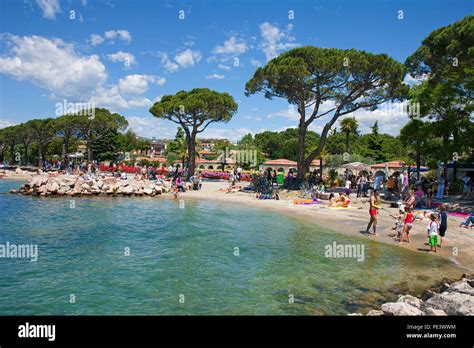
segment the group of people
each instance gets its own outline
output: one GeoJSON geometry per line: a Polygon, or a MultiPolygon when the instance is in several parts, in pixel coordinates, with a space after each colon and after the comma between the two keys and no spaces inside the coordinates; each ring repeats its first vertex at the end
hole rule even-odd
{"type": "MultiPolygon", "coordinates": [[[[416,199],[412,189],[404,201],[399,203],[399,210],[397,215],[394,215],[389,212],[390,216],[396,219],[395,226],[392,228],[397,232],[395,239],[399,241],[400,244],[406,241],[411,244],[411,237],[410,233],[413,227],[415,220],[414,208],[416,199]]],[[[446,208],[443,204],[439,208],[439,213],[432,212],[428,214],[429,223],[426,229],[430,251],[436,252],[438,247],[442,247],[443,239],[447,230],[448,222],[446,208]]],[[[366,229],[366,234],[370,234],[370,228],[372,227],[373,231],[373,235],[376,235],[377,220],[377,216],[379,209],[384,209],[380,207],[379,196],[379,191],[375,189],[374,190],[370,198],[369,214],[370,219],[366,229]]]]}

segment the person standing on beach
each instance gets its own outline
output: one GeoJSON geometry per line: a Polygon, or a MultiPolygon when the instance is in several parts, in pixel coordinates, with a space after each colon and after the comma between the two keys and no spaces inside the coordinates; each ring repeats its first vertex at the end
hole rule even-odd
{"type": "Polygon", "coordinates": [[[464,175],[463,180],[462,178],[463,184],[463,199],[466,194],[468,197],[468,199],[471,195],[471,179],[466,172],[464,175]]]}
{"type": "Polygon", "coordinates": [[[370,204],[369,211],[370,219],[368,225],[367,224],[366,234],[370,234],[369,230],[372,225],[373,229],[373,234],[376,235],[377,217],[377,210],[379,209],[378,204],[378,192],[375,188],[370,198],[370,204]]]}
{"type": "Polygon", "coordinates": [[[430,222],[428,226],[427,227],[428,243],[430,247],[430,251],[432,251],[437,252],[438,238],[438,228],[437,217],[435,213],[431,213],[430,216],[430,222]]]}
{"type": "Polygon", "coordinates": [[[442,244],[443,238],[445,235],[447,228],[447,218],[446,207],[443,205],[442,204],[439,208],[440,211],[438,215],[439,227],[439,237],[440,235],[439,247],[442,247],[442,244]]]}
{"type": "Polygon", "coordinates": [[[402,243],[404,239],[404,235],[406,235],[406,236],[408,243],[411,243],[410,232],[412,228],[414,220],[414,216],[412,212],[412,209],[408,207],[405,207],[404,220],[404,225],[402,234],[399,242],[400,244],[402,243]]]}
{"type": "Polygon", "coordinates": [[[441,176],[437,183],[437,191],[436,198],[439,199],[443,199],[444,192],[445,186],[445,181],[444,176],[441,176]]]}

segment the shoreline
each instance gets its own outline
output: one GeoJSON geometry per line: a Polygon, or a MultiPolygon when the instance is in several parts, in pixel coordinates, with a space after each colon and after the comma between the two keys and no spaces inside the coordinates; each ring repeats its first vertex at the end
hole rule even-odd
{"type": "MultiPolygon", "coordinates": [[[[229,182],[224,180],[204,180],[201,191],[188,190],[184,193],[179,193],[179,200],[198,199],[243,204],[249,207],[257,207],[270,210],[301,219],[305,221],[347,236],[365,238],[369,240],[404,248],[416,252],[423,252],[428,253],[435,257],[443,257],[465,272],[474,272],[474,236],[470,229],[458,227],[464,219],[456,216],[448,216],[448,230],[444,239],[445,245],[436,253],[430,252],[426,244],[426,234],[425,229],[428,221],[415,220],[411,233],[412,243],[399,244],[391,235],[395,233],[391,228],[395,221],[387,211],[380,210],[378,215],[377,236],[365,234],[369,216],[368,211],[369,207],[368,198],[358,198],[351,196],[351,206],[347,208],[329,208],[324,200],[322,204],[308,205],[293,205],[290,201],[300,199],[297,191],[287,192],[280,190],[280,200],[260,200],[255,197],[255,193],[236,192],[228,193],[220,191],[229,186],[229,182]]],[[[11,172],[4,179],[21,181],[32,179],[32,182],[44,180],[46,178],[56,181],[76,179],[68,176],[49,177],[44,174],[25,173],[17,174],[11,172]]],[[[163,198],[174,199],[165,183],[159,187],[157,183],[149,197],[159,196],[163,198]]],[[[136,189],[137,185],[142,185],[141,192],[149,185],[154,185],[149,181],[137,181],[130,179],[123,181],[136,189]]],[[[94,197],[98,193],[91,192],[76,193],[72,195],[63,194],[68,197],[94,197]]],[[[132,193],[119,191],[118,197],[125,196],[148,196],[147,192],[132,193]]],[[[398,208],[392,208],[386,203],[382,202],[382,206],[393,214],[397,213],[398,208]]],[[[108,194],[101,192],[97,197],[112,196],[109,189],[108,194]]],[[[57,196],[48,192],[47,198],[57,196]]],[[[248,183],[242,181],[241,186],[246,186],[248,183]]]]}
{"type": "MultiPolygon", "coordinates": [[[[255,197],[255,193],[233,192],[229,194],[220,190],[229,187],[229,182],[222,180],[204,180],[201,191],[188,190],[184,193],[179,193],[179,200],[207,200],[243,204],[250,207],[258,207],[291,216],[347,236],[369,239],[373,241],[407,249],[412,251],[429,253],[434,257],[443,257],[465,272],[474,272],[474,236],[472,230],[458,227],[464,219],[459,217],[448,216],[448,230],[446,235],[444,247],[438,249],[437,253],[430,252],[426,244],[426,236],[425,229],[428,221],[416,220],[411,231],[412,244],[405,242],[401,245],[389,235],[396,233],[391,229],[395,221],[386,211],[380,210],[378,217],[377,236],[364,234],[368,221],[368,198],[361,198],[351,197],[351,208],[329,208],[326,203],[311,205],[293,205],[290,201],[300,199],[296,191],[288,192],[280,191],[280,200],[260,200],[255,197]]],[[[39,175],[31,173],[16,174],[11,172],[3,179],[22,181],[30,179],[47,178],[47,175],[39,175]]],[[[161,194],[157,192],[156,196],[167,199],[174,199],[167,187],[163,185],[161,194]]],[[[386,202],[381,205],[393,214],[397,213],[398,208],[391,208],[386,202]]],[[[69,197],[94,197],[94,194],[87,193],[82,195],[78,194],[69,197]]],[[[133,186],[138,182],[132,179],[127,181],[133,186]]],[[[102,192],[98,197],[108,196],[102,192]]],[[[241,186],[249,184],[242,181],[241,186]]],[[[59,180],[63,177],[52,177],[59,180]]],[[[151,182],[145,181],[145,186],[151,182]]],[[[141,194],[132,196],[144,196],[141,194]]],[[[154,193],[149,197],[155,197],[154,193]]],[[[53,195],[47,197],[57,197],[53,195]]]]}
{"type": "MultiPolygon", "coordinates": [[[[363,234],[368,218],[368,199],[351,197],[351,208],[330,209],[326,203],[311,205],[292,205],[292,200],[300,199],[297,192],[280,191],[280,200],[260,200],[255,197],[255,193],[236,192],[228,193],[221,191],[230,184],[226,181],[218,181],[204,181],[202,190],[197,191],[189,190],[174,198],[167,184],[163,185],[162,193],[144,194],[130,194],[126,193],[115,195],[106,194],[103,190],[100,194],[92,194],[86,191],[72,196],[51,193],[47,195],[29,194],[23,191],[23,195],[46,198],[81,198],[108,199],[112,198],[119,199],[134,198],[138,196],[148,196],[148,200],[159,199],[165,199],[181,203],[205,201],[221,202],[272,211],[326,230],[330,233],[335,233],[353,238],[367,238],[374,242],[400,247],[413,252],[426,252],[425,221],[416,221],[412,233],[412,244],[405,243],[399,244],[389,235],[394,232],[389,228],[394,225],[394,219],[389,217],[387,212],[380,211],[377,236],[363,234]]],[[[462,312],[460,308],[468,307],[467,315],[471,315],[472,309],[472,300],[470,287],[468,295],[455,293],[451,296],[451,289],[447,293],[446,279],[462,279],[466,274],[473,273],[474,257],[474,244],[470,230],[457,227],[462,218],[456,217],[449,217],[447,239],[448,243],[435,254],[431,253],[430,257],[442,257],[451,263],[457,273],[449,274],[445,272],[424,283],[422,294],[415,291],[400,294],[398,300],[380,305],[373,303],[372,309],[361,313],[347,313],[351,315],[456,315],[462,312]],[[452,301],[457,301],[455,304],[458,312],[453,312],[450,308],[452,301]],[[454,248],[460,249],[455,257],[453,253],[454,248]],[[441,291],[432,291],[438,287],[441,291]],[[464,304],[458,306],[459,300],[464,304]],[[453,300],[452,296],[457,297],[453,300]]],[[[33,178],[32,182],[44,180],[47,176],[43,175],[26,176],[22,175],[4,178],[7,180],[22,181],[33,178]]],[[[128,183],[131,187],[140,186],[140,181],[131,179],[128,183]]],[[[463,287],[473,283],[472,274],[469,281],[463,280],[463,287]]],[[[386,209],[396,212],[398,208],[390,208],[387,203],[382,203],[386,209]]],[[[149,181],[141,181],[144,186],[150,185],[149,181]]],[[[59,180],[68,181],[64,177],[59,180]]]]}

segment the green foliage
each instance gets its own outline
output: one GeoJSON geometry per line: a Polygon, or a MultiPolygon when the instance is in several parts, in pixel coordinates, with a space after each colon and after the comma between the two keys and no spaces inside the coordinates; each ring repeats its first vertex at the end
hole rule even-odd
{"type": "Polygon", "coordinates": [[[404,98],[408,92],[408,86],[403,83],[405,72],[405,67],[385,54],[373,54],[353,49],[347,50],[321,48],[310,46],[306,46],[285,52],[273,59],[264,66],[257,69],[251,79],[246,83],[245,92],[247,96],[261,91],[266,98],[281,97],[297,107],[300,117],[298,129],[298,144],[296,158],[298,165],[298,176],[302,179],[312,160],[322,153],[330,129],[341,116],[347,115],[362,108],[372,110],[376,109],[378,105],[387,101],[404,98]],[[326,115],[330,115],[329,120],[324,126],[317,145],[306,144],[306,133],[310,124],[326,115]],[[319,107],[325,103],[331,103],[335,106],[324,111],[319,107]],[[307,151],[309,147],[313,147],[311,151],[307,151]]]}
{"type": "Polygon", "coordinates": [[[173,95],[166,95],[162,97],[160,101],[156,102],[149,110],[151,114],[158,118],[166,119],[180,125],[183,129],[186,135],[187,152],[189,157],[188,169],[188,177],[194,175],[196,151],[195,148],[197,134],[203,132],[211,123],[220,122],[228,122],[236,112],[238,107],[231,95],[227,93],[222,93],[205,88],[196,88],[189,91],[181,91],[173,95]]]}

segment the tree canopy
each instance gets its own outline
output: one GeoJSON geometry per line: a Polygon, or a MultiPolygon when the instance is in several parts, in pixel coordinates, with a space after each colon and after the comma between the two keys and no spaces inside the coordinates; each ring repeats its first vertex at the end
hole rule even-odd
{"type": "Polygon", "coordinates": [[[262,91],[266,98],[280,97],[285,99],[291,104],[295,105],[300,116],[298,127],[298,146],[297,151],[298,173],[299,178],[303,178],[307,171],[312,160],[322,152],[330,129],[339,117],[349,114],[360,109],[374,110],[380,104],[390,100],[396,100],[404,98],[408,91],[408,86],[403,83],[405,72],[405,67],[385,54],[373,54],[353,49],[348,50],[321,48],[310,46],[306,46],[282,53],[262,67],[258,68],[245,87],[246,96],[262,91]],[[328,117],[321,133],[318,146],[306,155],[305,136],[309,127],[313,122],[321,119],[327,115],[328,117]]]}
{"type": "Polygon", "coordinates": [[[196,155],[195,147],[197,134],[203,132],[211,123],[222,122],[228,122],[236,112],[238,107],[232,96],[227,93],[222,93],[205,88],[196,88],[189,91],[180,91],[173,95],[166,95],[162,97],[160,101],[156,102],[150,109],[151,114],[158,118],[166,119],[180,125],[186,134],[186,142],[188,149],[188,177],[194,175],[196,155]]]}

